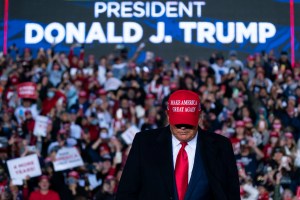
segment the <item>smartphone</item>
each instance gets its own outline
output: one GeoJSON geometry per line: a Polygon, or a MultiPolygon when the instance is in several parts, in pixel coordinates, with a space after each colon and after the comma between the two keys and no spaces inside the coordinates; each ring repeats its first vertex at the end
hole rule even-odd
{"type": "Polygon", "coordinates": [[[121,108],[119,108],[116,113],[117,120],[118,119],[122,119],[123,117],[123,112],[121,108]]]}
{"type": "Polygon", "coordinates": [[[274,67],[273,65],[273,74],[277,74],[279,69],[277,64],[276,63],[274,67]]]}
{"type": "Polygon", "coordinates": [[[239,90],[236,88],[234,88],[233,91],[233,98],[234,98],[238,97],[239,93],[239,90]]]}
{"type": "Polygon", "coordinates": [[[283,156],[281,160],[281,163],[283,167],[287,167],[288,165],[288,157],[287,156],[283,156]]]}
{"type": "Polygon", "coordinates": [[[259,127],[260,129],[264,129],[265,127],[265,122],[264,121],[260,121],[259,123],[259,127]]]}
{"type": "Polygon", "coordinates": [[[118,164],[122,163],[122,153],[120,152],[116,152],[115,159],[116,164],[118,164]]]}

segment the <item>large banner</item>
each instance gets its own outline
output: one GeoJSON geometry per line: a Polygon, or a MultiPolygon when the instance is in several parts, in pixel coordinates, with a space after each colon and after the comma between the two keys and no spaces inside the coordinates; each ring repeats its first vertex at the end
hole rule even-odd
{"type": "MultiPolygon", "coordinates": [[[[141,43],[145,44],[144,52],[140,56],[141,60],[145,58],[147,51],[151,51],[164,58],[170,60],[179,55],[189,55],[194,58],[207,58],[213,51],[228,51],[234,49],[245,55],[273,49],[278,51],[285,50],[289,51],[291,46],[290,21],[290,9],[289,0],[255,0],[247,1],[233,0],[221,1],[217,0],[187,1],[96,1],[77,0],[75,1],[63,0],[44,1],[36,0],[26,1],[17,0],[9,1],[8,46],[15,43],[20,47],[28,47],[37,49],[41,47],[48,48],[51,43],[57,43],[56,50],[68,52],[71,44],[80,43],[85,43],[85,50],[89,53],[94,53],[99,57],[107,53],[112,52],[117,44],[124,44],[132,55],[141,43]]],[[[295,44],[296,56],[299,52],[300,28],[300,11],[300,0],[294,0],[295,4],[295,31],[295,44]]],[[[3,36],[3,29],[0,29],[0,36],[3,36]]]]}

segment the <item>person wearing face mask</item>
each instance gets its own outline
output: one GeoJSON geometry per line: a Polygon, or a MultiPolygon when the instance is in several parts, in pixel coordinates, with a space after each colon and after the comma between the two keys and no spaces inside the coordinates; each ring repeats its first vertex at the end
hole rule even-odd
{"type": "Polygon", "coordinates": [[[272,127],[274,132],[276,132],[280,135],[282,131],[282,125],[280,120],[278,119],[274,119],[272,127]]]}
{"type": "Polygon", "coordinates": [[[70,172],[69,172],[66,180],[67,186],[64,196],[64,199],[72,200],[76,199],[80,197],[87,197],[88,194],[87,193],[84,189],[84,188],[79,185],[78,183],[80,176],[78,172],[74,170],[70,172]]]}
{"type": "Polygon", "coordinates": [[[99,137],[100,128],[99,127],[99,121],[95,113],[91,113],[93,114],[90,116],[88,128],[89,134],[90,134],[90,138],[92,142],[96,141],[99,137]]]}
{"type": "Polygon", "coordinates": [[[107,128],[102,128],[100,132],[100,138],[103,140],[108,140],[110,138],[107,128]]]}
{"type": "Polygon", "coordinates": [[[67,106],[69,107],[67,108],[71,108],[74,104],[75,105],[78,99],[78,93],[75,86],[70,84],[69,82],[66,87],[66,96],[68,104],[67,106]]]}
{"type": "Polygon", "coordinates": [[[64,98],[62,99],[66,100],[66,98],[64,94],[55,88],[53,87],[49,88],[48,87],[47,94],[47,98],[43,100],[42,104],[42,108],[41,113],[42,115],[46,115],[50,113],[50,112],[55,106],[57,102],[60,98],[64,98]]]}
{"type": "Polygon", "coordinates": [[[279,136],[278,132],[272,131],[270,134],[269,143],[264,146],[263,151],[264,155],[264,159],[266,160],[270,158],[273,150],[277,145],[278,147],[279,141],[279,136]]]}

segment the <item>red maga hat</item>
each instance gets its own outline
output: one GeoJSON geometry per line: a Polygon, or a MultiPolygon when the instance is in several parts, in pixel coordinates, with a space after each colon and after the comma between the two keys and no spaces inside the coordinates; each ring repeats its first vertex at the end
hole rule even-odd
{"type": "Polygon", "coordinates": [[[72,171],[68,173],[68,177],[72,177],[78,179],[80,178],[78,177],[80,177],[78,172],[76,171],[72,171]]]}
{"type": "Polygon", "coordinates": [[[171,125],[182,124],[186,124],[194,126],[198,126],[199,117],[201,110],[200,100],[199,96],[195,93],[191,91],[187,90],[179,90],[171,94],[168,100],[168,105],[167,110],[169,118],[169,122],[171,125]]]}
{"type": "Polygon", "coordinates": [[[176,90],[177,88],[177,84],[175,82],[171,82],[173,83],[170,83],[170,89],[172,90],[176,90]]]}
{"type": "Polygon", "coordinates": [[[30,110],[26,110],[25,113],[25,115],[32,114],[30,110]]]}
{"type": "Polygon", "coordinates": [[[255,59],[256,58],[252,55],[250,55],[247,57],[247,61],[254,61],[255,59]]]}
{"type": "Polygon", "coordinates": [[[79,97],[86,98],[88,97],[88,93],[85,91],[83,90],[79,92],[79,97]]]}
{"type": "Polygon", "coordinates": [[[244,121],[240,120],[236,121],[236,125],[235,123],[236,127],[245,127],[245,125],[244,121]]]}
{"type": "Polygon", "coordinates": [[[163,75],[163,80],[170,81],[170,77],[166,75],[164,77],[163,75]]]}
{"type": "Polygon", "coordinates": [[[274,131],[273,131],[270,133],[270,137],[274,137],[279,138],[279,133],[278,133],[274,131]]]}
{"type": "Polygon", "coordinates": [[[155,99],[155,95],[150,93],[146,95],[146,99],[155,99]]]}
{"type": "Polygon", "coordinates": [[[49,176],[45,175],[43,175],[39,177],[39,181],[42,181],[44,179],[49,181],[50,180],[49,176]]]}
{"type": "Polygon", "coordinates": [[[286,138],[293,139],[293,134],[290,132],[286,132],[284,135],[286,138]]]}
{"type": "Polygon", "coordinates": [[[106,95],[107,93],[108,92],[104,89],[99,89],[98,92],[99,95],[106,95]]]}

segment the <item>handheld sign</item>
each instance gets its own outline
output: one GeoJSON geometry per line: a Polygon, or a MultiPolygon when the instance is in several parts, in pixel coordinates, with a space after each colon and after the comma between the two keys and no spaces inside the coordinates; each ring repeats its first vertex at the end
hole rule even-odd
{"type": "Polygon", "coordinates": [[[34,154],[24,157],[13,159],[7,161],[7,165],[11,179],[15,179],[22,180],[26,178],[27,176],[32,177],[40,176],[41,175],[41,171],[40,164],[38,158],[39,157],[35,154],[34,154]]]}
{"type": "Polygon", "coordinates": [[[136,133],[140,131],[136,126],[131,126],[131,127],[126,130],[126,131],[121,134],[122,139],[129,145],[130,144],[132,144],[134,138],[136,134],[136,133]]]}
{"type": "Polygon", "coordinates": [[[82,166],[84,165],[83,161],[78,151],[75,147],[71,147],[73,148],[63,148],[58,151],[56,155],[56,160],[53,162],[55,171],[60,171],[77,167],[82,166]]]}
{"type": "Polygon", "coordinates": [[[42,116],[37,116],[35,123],[34,130],[33,132],[35,136],[41,136],[46,137],[47,133],[48,119],[48,117],[42,116]]]}
{"type": "Polygon", "coordinates": [[[36,95],[37,88],[36,84],[31,82],[24,82],[26,83],[22,83],[17,86],[17,91],[19,98],[36,99],[37,99],[37,93],[36,95]]]}

